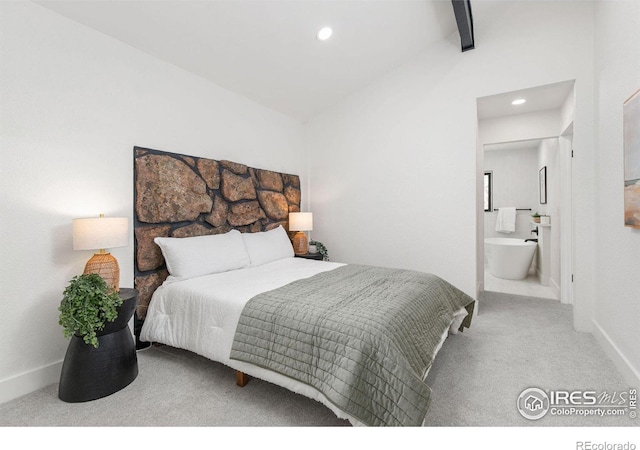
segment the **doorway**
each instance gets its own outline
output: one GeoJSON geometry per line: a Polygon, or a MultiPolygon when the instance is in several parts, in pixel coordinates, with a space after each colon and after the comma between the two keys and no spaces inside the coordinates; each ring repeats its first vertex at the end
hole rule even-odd
{"type": "Polygon", "coordinates": [[[573,222],[571,182],[571,167],[574,100],[574,81],[564,81],[559,83],[477,98],[478,114],[478,223],[477,227],[478,247],[478,291],[491,291],[558,300],[564,303],[573,303],[571,273],[573,254],[573,222]],[[505,278],[495,266],[495,239],[510,245],[524,243],[530,247],[535,240],[536,249],[524,277],[517,280],[505,278]],[[511,227],[504,228],[503,218],[498,218],[500,207],[507,211],[516,209],[515,217],[511,216],[511,227]]]}

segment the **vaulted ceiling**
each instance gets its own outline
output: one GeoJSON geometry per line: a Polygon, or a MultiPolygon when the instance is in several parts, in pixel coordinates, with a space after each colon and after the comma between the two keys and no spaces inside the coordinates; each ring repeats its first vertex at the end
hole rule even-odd
{"type": "MultiPolygon", "coordinates": [[[[480,9],[482,18],[497,14],[505,2],[457,0],[38,0],[38,4],[79,23],[190,72],[265,106],[302,121],[306,120],[424,52],[432,44],[444,40],[463,58],[463,51],[472,49],[474,44],[473,26],[481,28],[487,24],[476,24],[476,11],[480,9]],[[321,41],[316,38],[317,31],[326,25],[334,29],[330,40],[321,41]]],[[[560,107],[571,87],[568,82],[524,91],[530,101],[516,109],[509,103],[517,92],[478,99],[479,119],[560,107]]]]}
{"type": "Polygon", "coordinates": [[[121,0],[117,1],[57,0],[36,2],[53,11],[211,81],[218,85],[292,117],[305,120],[413,58],[435,42],[445,39],[452,40],[452,52],[460,52],[460,38],[451,0],[213,0],[121,0]],[[329,40],[321,41],[316,38],[317,31],[324,26],[332,26],[333,34],[329,40]]]}

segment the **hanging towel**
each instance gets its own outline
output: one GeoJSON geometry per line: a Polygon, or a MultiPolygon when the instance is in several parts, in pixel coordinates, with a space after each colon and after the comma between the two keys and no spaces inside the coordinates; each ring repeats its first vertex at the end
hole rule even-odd
{"type": "Polygon", "coordinates": [[[515,232],[516,211],[516,207],[501,207],[498,211],[495,231],[503,233],[511,233],[515,232]]]}

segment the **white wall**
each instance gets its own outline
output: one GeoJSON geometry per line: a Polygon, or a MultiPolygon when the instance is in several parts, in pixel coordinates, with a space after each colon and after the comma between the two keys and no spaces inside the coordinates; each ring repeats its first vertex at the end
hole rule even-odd
{"type": "MultiPolygon", "coordinates": [[[[58,381],[61,363],[68,343],[62,336],[57,309],[64,289],[71,277],[81,273],[92,252],[72,252],[71,218],[98,215],[133,217],[133,145],[220,159],[229,159],[256,167],[299,174],[306,185],[302,125],[176,68],[29,2],[0,2],[1,136],[0,180],[2,195],[0,215],[1,250],[0,273],[0,402],[58,381]]],[[[129,247],[112,250],[121,265],[121,285],[133,287],[133,239],[129,247]]]]}
{"type": "Polygon", "coordinates": [[[513,142],[550,137],[557,137],[561,132],[561,125],[562,121],[561,110],[548,110],[480,120],[478,124],[478,133],[480,142],[484,145],[487,144],[513,142]]]}
{"type": "Polygon", "coordinates": [[[640,1],[600,2],[596,5],[596,71],[598,75],[597,91],[596,188],[597,195],[596,220],[597,253],[595,272],[599,280],[594,305],[594,319],[596,335],[632,386],[640,386],[640,329],[637,324],[640,313],[640,230],[623,227],[623,154],[622,105],[627,98],[640,88],[640,1]]]}
{"type": "MultiPolygon", "coordinates": [[[[589,2],[478,2],[473,6],[477,48],[461,54],[457,36],[433,46],[409,64],[391,73],[311,121],[307,126],[310,164],[310,178],[313,188],[311,203],[315,221],[314,238],[324,242],[334,260],[411,268],[436,273],[475,297],[479,278],[476,266],[483,227],[481,184],[481,146],[477,131],[476,98],[576,78],[576,119],[575,140],[581,144],[584,159],[576,163],[576,184],[586,186],[576,205],[578,219],[588,223],[593,222],[593,159],[593,5],[589,2]]],[[[592,302],[593,247],[586,246],[577,251],[580,262],[577,269],[584,283],[578,291],[588,311],[592,302]]],[[[588,225],[581,229],[578,241],[593,242],[593,229],[588,225]]],[[[590,318],[580,324],[588,329],[590,318]]]]}
{"type": "MultiPolygon", "coordinates": [[[[561,226],[563,217],[561,213],[561,177],[569,175],[561,173],[561,156],[558,138],[542,140],[538,149],[538,160],[537,164],[538,170],[546,166],[547,204],[539,204],[540,199],[538,195],[537,209],[539,213],[550,216],[551,223],[550,234],[550,272],[548,273],[550,280],[550,284],[559,296],[561,285],[561,263],[560,259],[561,253],[561,226]]],[[[570,218],[570,211],[566,217],[570,218]]]]}
{"type": "Polygon", "coordinates": [[[495,228],[498,212],[484,212],[484,238],[499,237],[504,237],[521,239],[536,238],[531,232],[531,216],[538,208],[538,176],[537,172],[538,162],[538,148],[535,146],[530,148],[518,149],[484,151],[484,171],[492,171],[494,208],[498,209],[502,207],[514,207],[518,209],[529,209],[529,211],[517,211],[516,218],[516,232],[508,234],[497,232],[495,228]]]}
{"type": "MultiPolygon", "coordinates": [[[[553,213],[559,219],[559,204],[560,196],[558,180],[560,169],[556,166],[559,156],[557,136],[566,128],[566,121],[572,119],[572,102],[575,97],[571,93],[560,109],[540,111],[486,119],[478,121],[478,140],[483,149],[484,169],[488,170],[497,164],[501,171],[517,170],[510,176],[515,182],[509,182],[508,186],[514,186],[516,190],[510,191],[511,198],[517,196],[513,204],[505,204],[512,199],[503,197],[494,202],[494,207],[499,208],[501,204],[531,209],[529,215],[535,212],[549,214],[553,213]],[[522,147],[526,141],[544,139],[525,162],[513,155],[505,156],[503,150],[486,150],[488,144],[499,144],[516,143],[522,147]],[[549,197],[550,203],[543,205],[539,202],[538,170],[545,165],[555,165],[547,171],[551,176],[548,180],[549,197]]],[[[531,237],[529,219],[523,211],[517,222],[517,234],[511,237],[524,238],[531,237]]],[[[496,213],[484,213],[484,237],[496,237],[500,235],[494,231],[495,225],[496,213]]],[[[503,190],[499,190],[497,194],[504,193],[503,190]]]]}

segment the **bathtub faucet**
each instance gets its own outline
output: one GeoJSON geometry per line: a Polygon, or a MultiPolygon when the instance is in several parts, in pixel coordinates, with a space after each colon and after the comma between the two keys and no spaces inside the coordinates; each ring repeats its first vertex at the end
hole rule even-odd
{"type": "Polygon", "coordinates": [[[525,242],[536,242],[537,244],[538,240],[539,239],[532,238],[528,239],[525,239],[525,242]]]}

